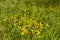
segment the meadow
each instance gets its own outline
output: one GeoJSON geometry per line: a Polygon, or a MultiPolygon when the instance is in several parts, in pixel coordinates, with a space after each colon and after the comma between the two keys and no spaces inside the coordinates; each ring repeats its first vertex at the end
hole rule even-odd
{"type": "Polygon", "coordinates": [[[60,0],[0,0],[0,40],[60,40],[60,0]]]}

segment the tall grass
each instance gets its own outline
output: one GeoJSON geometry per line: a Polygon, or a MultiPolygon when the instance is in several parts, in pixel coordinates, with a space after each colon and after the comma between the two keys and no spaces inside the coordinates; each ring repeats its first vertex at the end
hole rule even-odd
{"type": "Polygon", "coordinates": [[[59,0],[0,0],[0,40],[60,40],[60,6],[59,2],[60,2],[59,0]]]}

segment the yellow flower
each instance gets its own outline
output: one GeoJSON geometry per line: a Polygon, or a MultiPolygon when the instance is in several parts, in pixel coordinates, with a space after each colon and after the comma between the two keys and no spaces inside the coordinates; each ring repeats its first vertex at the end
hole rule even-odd
{"type": "Polygon", "coordinates": [[[49,23],[45,24],[46,27],[50,26],[47,24],[49,23]]]}
{"type": "Polygon", "coordinates": [[[37,35],[40,35],[40,32],[38,32],[37,35]]]}
{"type": "Polygon", "coordinates": [[[22,31],[26,30],[25,27],[22,27],[21,29],[22,31]]]}
{"type": "Polygon", "coordinates": [[[44,23],[43,25],[41,21],[40,24],[40,28],[43,29],[43,27],[44,23]]]}
{"type": "Polygon", "coordinates": [[[33,31],[32,28],[31,31],[33,31]]]}
{"type": "Polygon", "coordinates": [[[31,29],[32,33],[33,34],[34,34],[34,30],[31,29]]]}
{"type": "Polygon", "coordinates": [[[21,35],[25,35],[23,34],[28,33],[27,28],[26,30],[26,26],[22,26],[21,28],[20,26],[21,32],[22,30],[21,35]]]}
{"type": "Polygon", "coordinates": [[[21,32],[21,35],[24,35],[25,33],[26,32],[21,32]]]}
{"type": "Polygon", "coordinates": [[[36,30],[38,36],[39,34],[40,36],[40,31],[36,30]]]}
{"type": "Polygon", "coordinates": [[[27,31],[26,26],[22,26],[20,29],[22,30],[20,31],[23,31],[27,33],[27,31]]]}
{"type": "Polygon", "coordinates": [[[14,21],[16,18],[16,16],[14,16],[14,21]]]}
{"type": "Polygon", "coordinates": [[[19,27],[20,29],[22,28],[20,27],[19,27]]]}

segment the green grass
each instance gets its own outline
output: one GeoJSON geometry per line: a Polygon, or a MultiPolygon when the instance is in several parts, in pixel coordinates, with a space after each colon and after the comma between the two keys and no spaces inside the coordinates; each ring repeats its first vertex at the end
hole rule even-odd
{"type": "MultiPolygon", "coordinates": [[[[44,4],[49,2],[46,2],[48,1],[42,2],[40,5],[39,2],[35,2],[34,0],[29,1],[29,0],[28,1],[24,0],[0,0],[0,40],[60,40],[60,4],[56,3],[55,2],[55,6],[54,3],[48,4],[47,5],[49,6],[47,6],[44,4]],[[16,17],[16,20],[20,20],[19,19],[21,16],[27,19],[26,20],[26,21],[29,20],[30,16],[34,15],[32,14],[37,15],[33,17],[35,18],[32,18],[38,22],[48,23],[49,26],[48,27],[44,27],[43,31],[42,31],[40,36],[42,37],[39,38],[35,36],[37,35],[35,35],[31,38],[32,35],[31,34],[27,34],[23,36],[21,36],[21,34],[19,33],[21,33],[19,29],[16,27],[15,29],[14,25],[14,21],[15,19],[12,19],[11,21],[11,17],[15,17],[15,14],[18,14],[17,19],[16,17]],[[25,17],[24,15],[26,12],[27,16],[25,17]],[[52,4],[52,5],[51,6],[51,4],[52,4]]],[[[24,23],[20,24],[23,25],[24,25],[24,23]]],[[[28,25],[27,22],[26,25],[28,25]]],[[[16,25],[18,26],[19,24],[16,25]]],[[[18,23],[18,21],[17,22],[18,23]]]]}

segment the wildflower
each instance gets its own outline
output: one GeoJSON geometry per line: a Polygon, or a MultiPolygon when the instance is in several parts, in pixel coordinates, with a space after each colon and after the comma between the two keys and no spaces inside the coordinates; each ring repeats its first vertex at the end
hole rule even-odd
{"type": "Polygon", "coordinates": [[[39,34],[40,36],[40,31],[36,30],[38,36],[39,34]]]}
{"type": "Polygon", "coordinates": [[[50,26],[47,24],[49,23],[45,24],[46,27],[50,26]]]}
{"type": "Polygon", "coordinates": [[[40,23],[40,28],[44,29],[43,28],[43,27],[44,23],[43,25],[41,21],[40,23]]]}
{"type": "Polygon", "coordinates": [[[32,28],[31,31],[33,31],[32,28]]]}
{"type": "Polygon", "coordinates": [[[21,35],[24,35],[25,33],[26,32],[21,32],[21,35]]]}
{"type": "Polygon", "coordinates": [[[20,29],[22,28],[20,27],[19,27],[20,29]]]}
{"type": "Polygon", "coordinates": [[[32,33],[33,34],[34,34],[34,30],[31,29],[32,33]]]}
{"type": "Polygon", "coordinates": [[[20,28],[22,32],[21,31],[21,35],[25,35],[23,34],[28,33],[26,27],[27,26],[21,26],[23,27],[18,27],[20,28]]]}
{"type": "Polygon", "coordinates": [[[21,29],[21,31],[27,32],[26,26],[22,26],[21,29]]]}
{"type": "Polygon", "coordinates": [[[24,31],[26,30],[25,27],[22,27],[21,30],[24,31]]]}
{"type": "Polygon", "coordinates": [[[14,16],[14,19],[16,19],[16,16],[14,16]]]}

